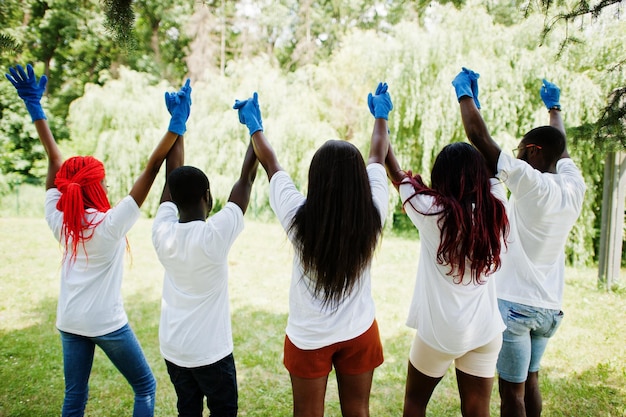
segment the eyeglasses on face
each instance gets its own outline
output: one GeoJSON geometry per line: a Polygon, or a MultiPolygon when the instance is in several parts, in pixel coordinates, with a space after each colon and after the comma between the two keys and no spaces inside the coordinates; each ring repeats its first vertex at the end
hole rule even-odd
{"type": "Polygon", "coordinates": [[[518,156],[516,155],[521,151],[525,149],[532,148],[537,148],[535,149],[541,150],[542,148],[542,146],[534,144],[526,144],[528,145],[524,145],[518,146],[519,147],[513,149],[513,152],[514,156],[518,156]]]}

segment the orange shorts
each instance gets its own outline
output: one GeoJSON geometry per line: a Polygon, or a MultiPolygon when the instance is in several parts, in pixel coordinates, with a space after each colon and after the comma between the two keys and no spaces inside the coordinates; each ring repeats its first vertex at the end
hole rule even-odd
{"type": "Polygon", "coordinates": [[[356,375],[371,371],[383,363],[383,351],[376,319],[370,328],[361,335],[349,340],[336,343],[322,348],[310,350],[302,350],[295,346],[287,336],[285,337],[283,362],[290,374],[302,378],[319,378],[329,374],[333,365],[338,373],[349,375],[356,375]]]}

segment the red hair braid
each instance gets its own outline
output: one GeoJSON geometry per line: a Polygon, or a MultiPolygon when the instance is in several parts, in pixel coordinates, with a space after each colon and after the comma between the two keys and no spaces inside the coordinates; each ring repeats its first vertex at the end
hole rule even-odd
{"type": "Polygon", "coordinates": [[[63,213],[63,226],[62,233],[65,243],[66,257],[69,251],[71,260],[75,259],[78,245],[90,239],[92,235],[85,237],[84,230],[93,228],[100,223],[88,220],[86,209],[94,209],[101,212],[107,212],[111,207],[104,188],[101,183],[105,177],[105,170],[102,162],[91,156],[77,156],[68,159],[62,165],[55,178],[55,184],[62,195],[57,203],[57,209],[63,213]]]}

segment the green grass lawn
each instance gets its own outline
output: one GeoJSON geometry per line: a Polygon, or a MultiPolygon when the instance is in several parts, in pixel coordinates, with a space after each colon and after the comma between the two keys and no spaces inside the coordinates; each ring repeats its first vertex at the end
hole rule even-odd
{"type": "MultiPolygon", "coordinates": [[[[0,416],[58,416],[63,398],[62,354],[59,337],[54,325],[61,253],[43,219],[5,219],[0,219],[0,293],[0,416]]],[[[247,226],[230,253],[230,290],[235,349],[240,395],[240,416],[287,416],[291,414],[291,392],[288,374],[282,364],[282,349],[288,309],[288,293],[291,264],[291,248],[278,224],[247,221],[247,226]]],[[[608,293],[596,289],[596,270],[568,268],[565,295],[565,320],[547,349],[540,374],[545,416],[585,416],[626,417],[626,292],[608,293]]],[[[371,400],[371,416],[396,416],[401,414],[407,359],[413,331],[404,325],[416,273],[419,246],[417,241],[386,234],[373,264],[373,285],[379,325],[385,351],[385,363],[375,371],[371,400]]],[[[162,271],[151,245],[149,220],[142,218],[129,234],[132,256],[128,258],[123,290],[125,304],[131,325],[137,334],[158,381],[156,416],[176,416],[176,397],[158,348],[158,329],[162,271]]],[[[90,382],[90,397],[87,407],[87,416],[125,416],[131,414],[133,396],[130,387],[102,353],[97,351],[90,382]]],[[[429,406],[430,416],[460,416],[459,403],[454,373],[452,367],[436,390],[429,406]]],[[[331,373],[326,402],[326,416],[340,416],[336,385],[331,373]]],[[[498,415],[499,401],[496,383],[492,397],[492,415],[498,415]]]]}

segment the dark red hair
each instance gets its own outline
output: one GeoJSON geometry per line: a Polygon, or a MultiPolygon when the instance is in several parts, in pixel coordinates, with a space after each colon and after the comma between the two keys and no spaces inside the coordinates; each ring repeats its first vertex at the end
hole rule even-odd
{"type": "Polygon", "coordinates": [[[103,213],[110,209],[110,204],[102,181],[105,177],[105,171],[103,163],[91,156],[77,156],[68,159],[62,165],[55,178],[55,184],[62,196],[57,203],[57,209],[63,213],[63,222],[62,235],[64,239],[66,255],[70,253],[70,260],[75,259],[78,245],[90,239],[92,235],[85,237],[84,230],[93,228],[100,223],[87,218],[86,209],[94,209],[103,213]]]}
{"type": "MultiPolygon", "coordinates": [[[[445,146],[436,158],[431,174],[431,187],[426,186],[420,176],[410,177],[415,191],[413,195],[424,194],[432,196],[440,210],[434,213],[421,213],[439,216],[440,242],[437,252],[437,263],[450,266],[449,275],[455,276],[457,284],[462,282],[468,262],[473,283],[483,284],[482,277],[496,271],[501,265],[500,253],[503,240],[508,234],[508,220],[503,203],[491,194],[490,174],[484,159],[480,153],[470,144],[460,142],[445,146]]],[[[409,198],[404,204],[411,203],[409,198]]]]}

